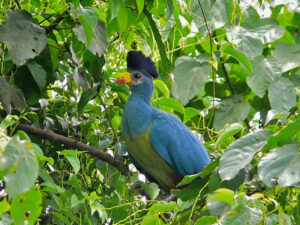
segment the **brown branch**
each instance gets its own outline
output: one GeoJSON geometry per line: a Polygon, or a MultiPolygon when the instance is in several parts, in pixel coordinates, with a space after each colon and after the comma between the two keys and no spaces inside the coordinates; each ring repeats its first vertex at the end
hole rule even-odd
{"type": "Polygon", "coordinates": [[[94,146],[90,146],[79,141],[60,135],[48,130],[45,130],[22,124],[19,124],[16,129],[24,131],[29,134],[58,143],[74,148],[80,151],[87,151],[87,153],[91,155],[108,163],[118,169],[123,175],[127,176],[129,173],[128,167],[125,165],[120,161],[115,159],[110,155],[101,151],[96,147],[94,146]]]}

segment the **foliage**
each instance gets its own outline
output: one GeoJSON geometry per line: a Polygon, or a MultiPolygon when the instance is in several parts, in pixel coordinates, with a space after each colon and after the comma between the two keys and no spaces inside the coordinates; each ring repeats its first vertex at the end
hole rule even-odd
{"type": "Polygon", "coordinates": [[[282,1],[202,0],[183,1],[175,0],[110,0],[106,1],[80,0],[18,0],[14,1],[4,0],[0,2],[0,118],[0,178],[1,182],[0,211],[0,224],[34,224],[38,221],[42,224],[237,224],[300,224],[300,157],[299,153],[300,135],[300,23],[299,4],[298,0],[282,1]],[[121,121],[123,108],[130,93],[128,87],[115,85],[116,76],[125,71],[126,52],[131,49],[140,50],[152,57],[158,68],[160,78],[154,81],[156,87],[152,101],[153,106],[172,113],[180,119],[202,139],[213,161],[199,174],[187,176],[179,183],[186,187],[171,191],[173,198],[154,183],[150,183],[136,170],[127,157],[121,137],[121,121]],[[39,134],[22,131],[19,124],[26,124],[62,135],[97,148],[103,152],[114,156],[115,161],[103,160],[87,150],[72,148],[39,134]],[[128,176],[118,167],[112,161],[127,165],[131,171],[128,176]],[[205,21],[201,9],[205,12],[205,21]]]}

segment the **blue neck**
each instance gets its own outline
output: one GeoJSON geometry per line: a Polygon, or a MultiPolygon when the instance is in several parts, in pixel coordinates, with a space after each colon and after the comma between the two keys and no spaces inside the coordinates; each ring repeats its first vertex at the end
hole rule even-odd
{"type": "Polygon", "coordinates": [[[137,135],[142,134],[145,132],[152,120],[153,111],[153,107],[151,105],[151,99],[154,86],[151,79],[151,83],[142,84],[130,88],[132,92],[125,106],[124,111],[122,123],[123,129],[123,135],[126,139],[126,137],[133,137],[137,135]]]}

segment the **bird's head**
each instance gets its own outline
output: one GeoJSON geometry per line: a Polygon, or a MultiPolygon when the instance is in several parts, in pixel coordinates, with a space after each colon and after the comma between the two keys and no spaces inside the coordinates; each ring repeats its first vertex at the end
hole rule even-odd
{"type": "Polygon", "coordinates": [[[141,91],[145,91],[149,90],[152,94],[153,87],[153,83],[152,78],[156,78],[158,77],[158,73],[156,67],[154,63],[151,59],[150,57],[146,57],[141,51],[129,51],[127,55],[127,72],[124,73],[119,76],[116,82],[118,84],[127,84],[130,88],[132,92],[141,91]]]}

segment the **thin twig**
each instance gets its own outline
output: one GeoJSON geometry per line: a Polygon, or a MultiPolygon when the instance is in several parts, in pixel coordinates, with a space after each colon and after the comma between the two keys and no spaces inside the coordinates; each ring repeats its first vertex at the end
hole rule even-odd
{"type": "MultiPolygon", "coordinates": [[[[208,25],[204,10],[200,1],[201,0],[198,0],[199,5],[201,10],[206,27],[209,36],[210,42],[210,52],[211,60],[213,60],[213,42],[211,33],[209,28],[208,25]]],[[[215,109],[214,104],[215,106],[215,70],[213,66],[211,66],[211,69],[213,77],[213,94],[212,111],[212,116],[211,116],[209,121],[207,125],[208,128],[212,120],[214,113],[215,109]]]]}
{"type": "Polygon", "coordinates": [[[118,169],[125,176],[129,174],[129,170],[127,166],[120,161],[115,159],[110,155],[101,151],[96,147],[94,146],[90,146],[79,141],[71,138],[60,135],[48,130],[45,130],[31,126],[26,125],[22,124],[19,124],[16,129],[24,131],[29,134],[48,140],[65,145],[78,150],[81,151],[87,151],[87,153],[108,163],[118,169]]]}
{"type": "Polygon", "coordinates": [[[52,17],[54,15],[50,15],[44,19],[37,24],[41,24],[45,21],[52,17]]]}
{"type": "Polygon", "coordinates": [[[213,46],[212,42],[213,44],[212,40],[212,36],[209,29],[205,14],[204,10],[200,1],[201,0],[198,0],[199,5],[202,13],[203,17],[207,30],[210,40],[210,50],[211,60],[213,57],[213,52],[212,47],[213,46]]]}
{"type": "Polygon", "coordinates": [[[22,9],[21,5],[18,0],[14,0],[20,10],[22,9]]]}
{"type": "Polygon", "coordinates": [[[54,28],[56,30],[71,29],[72,29],[76,26],[70,26],[72,27],[68,27],[54,28]]]}
{"type": "Polygon", "coordinates": [[[113,126],[112,120],[108,112],[108,110],[105,103],[104,102],[100,94],[98,94],[98,96],[100,100],[101,104],[104,108],[104,110],[108,120],[109,120],[109,123],[112,129],[115,141],[119,142],[119,138],[116,131],[113,126]]]}
{"type": "MultiPolygon", "coordinates": [[[[230,82],[228,74],[224,63],[221,63],[221,67],[223,71],[226,81],[227,84],[230,90],[231,94],[235,94],[235,92],[230,82]]],[[[217,36],[216,38],[216,34],[214,31],[213,35],[215,39],[217,42],[217,49],[220,50],[220,45],[218,43],[217,36]]],[[[225,60],[223,56],[220,57],[221,62],[225,62],[225,60]]]]}

